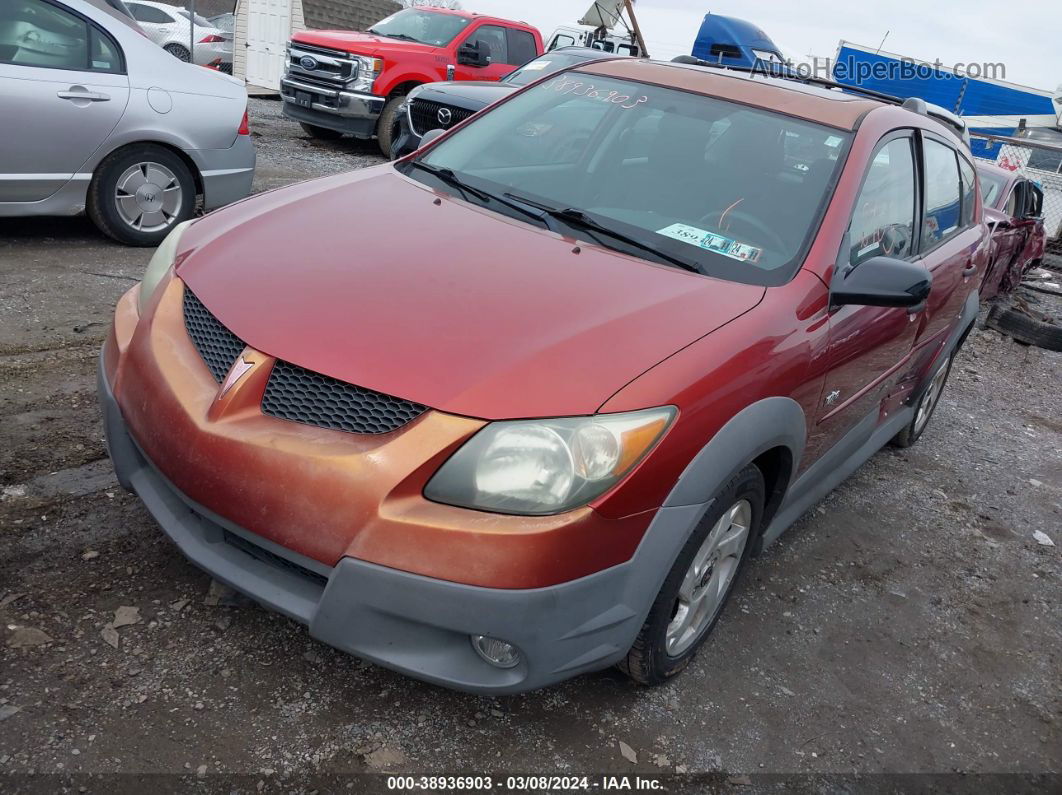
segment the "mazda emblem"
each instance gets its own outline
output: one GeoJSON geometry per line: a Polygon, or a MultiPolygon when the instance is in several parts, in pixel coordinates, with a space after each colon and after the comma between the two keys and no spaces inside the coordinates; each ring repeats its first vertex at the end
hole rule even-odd
{"type": "Polygon", "coordinates": [[[452,112],[446,107],[439,109],[437,116],[438,122],[444,126],[446,126],[450,124],[452,120],[452,112]]]}
{"type": "Polygon", "coordinates": [[[309,71],[313,71],[317,69],[320,63],[314,58],[310,56],[302,56],[299,63],[302,69],[309,71]]]}

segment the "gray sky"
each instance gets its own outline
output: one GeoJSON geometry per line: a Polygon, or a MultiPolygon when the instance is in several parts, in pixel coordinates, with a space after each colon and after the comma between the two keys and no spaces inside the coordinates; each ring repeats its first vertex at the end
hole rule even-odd
{"type": "MultiPolygon", "coordinates": [[[[1008,81],[1050,90],[1062,84],[1062,0],[941,0],[935,3],[912,0],[851,0],[846,5],[833,0],[804,0],[799,3],[786,3],[775,0],[721,0],[704,4],[691,0],[637,0],[636,11],[653,58],[666,58],[689,53],[702,17],[708,11],[745,18],[758,24],[794,60],[810,54],[832,58],[841,39],[876,47],[889,30],[884,50],[931,62],[939,58],[947,67],[957,62],[1003,62],[1008,81]]],[[[539,28],[546,37],[558,24],[575,22],[590,5],[590,0],[463,0],[464,8],[514,19],[523,19],[539,28]]]]}

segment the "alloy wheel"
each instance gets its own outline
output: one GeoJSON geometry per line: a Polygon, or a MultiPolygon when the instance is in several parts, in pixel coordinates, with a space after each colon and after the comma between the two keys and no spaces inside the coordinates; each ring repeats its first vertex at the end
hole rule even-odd
{"type": "Polygon", "coordinates": [[[947,375],[950,361],[949,356],[934,375],[930,384],[919,403],[915,418],[914,431],[916,435],[921,433],[927,423],[942,392],[947,375]]]}
{"type": "Polygon", "coordinates": [[[748,538],[753,516],[751,502],[742,499],[731,506],[714,525],[695,555],[681,584],[671,620],[666,629],[665,642],[667,653],[673,657],[679,656],[694,644],[704,631],[715,620],[738,570],[748,538]]]}

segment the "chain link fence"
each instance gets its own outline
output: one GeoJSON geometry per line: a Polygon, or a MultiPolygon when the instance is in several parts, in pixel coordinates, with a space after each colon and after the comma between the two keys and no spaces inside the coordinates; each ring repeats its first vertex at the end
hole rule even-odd
{"type": "Polygon", "coordinates": [[[1043,212],[1047,241],[1047,252],[1062,262],[1062,145],[1053,144],[1022,138],[977,134],[972,134],[972,138],[979,140],[983,144],[979,158],[1015,172],[1039,186],[1044,195],[1043,212]]]}

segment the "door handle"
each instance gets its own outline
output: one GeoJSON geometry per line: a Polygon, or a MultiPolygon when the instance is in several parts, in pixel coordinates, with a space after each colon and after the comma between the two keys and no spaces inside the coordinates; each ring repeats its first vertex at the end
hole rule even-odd
{"type": "Polygon", "coordinates": [[[69,90],[67,91],[61,91],[57,92],[57,96],[61,99],[74,101],[77,100],[83,100],[91,102],[102,102],[111,100],[108,94],[89,92],[85,90],[78,91],[76,90],[69,90]]]}

